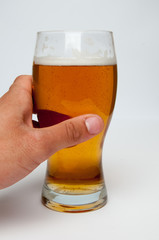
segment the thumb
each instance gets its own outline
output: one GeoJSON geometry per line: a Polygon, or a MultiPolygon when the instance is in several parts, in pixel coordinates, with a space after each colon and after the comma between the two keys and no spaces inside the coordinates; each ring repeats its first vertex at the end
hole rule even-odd
{"type": "Polygon", "coordinates": [[[34,144],[34,149],[36,152],[36,157],[38,157],[38,160],[39,164],[45,160],[59,150],[68,147],[73,146],[80,143],[90,139],[102,131],[104,127],[104,123],[102,119],[102,118],[97,115],[89,114],[87,114],[64,121],[56,125],[50,127],[38,129],[35,129],[37,138],[36,149],[34,144]]]}

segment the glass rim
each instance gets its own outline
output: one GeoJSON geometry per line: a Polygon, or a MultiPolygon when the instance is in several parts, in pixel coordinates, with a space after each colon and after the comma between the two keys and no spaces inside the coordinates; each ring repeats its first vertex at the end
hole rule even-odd
{"type": "Polygon", "coordinates": [[[45,31],[38,31],[37,34],[42,34],[46,33],[44,34],[55,33],[106,33],[113,34],[113,31],[107,30],[45,30],[47,31],[43,30],[45,31]]]}

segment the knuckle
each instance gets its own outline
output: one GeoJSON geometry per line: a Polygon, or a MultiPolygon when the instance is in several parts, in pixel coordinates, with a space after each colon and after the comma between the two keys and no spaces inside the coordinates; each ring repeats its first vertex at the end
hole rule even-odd
{"type": "Polygon", "coordinates": [[[29,76],[30,78],[31,76],[30,75],[26,76],[28,75],[18,75],[20,76],[16,77],[14,81],[10,87],[11,90],[13,87],[21,87],[24,85],[22,83],[25,78],[29,76]]]}
{"type": "Polygon", "coordinates": [[[46,131],[41,131],[41,129],[39,128],[35,128],[34,131],[33,143],[36,150],[40,153],[45,151],[47,152],[52,150],[53,148],[53,144],[50,139],[50,141],[47,139],[49,139],[51,135],[51,132],[50,134],[45,132],[46,131]]]}
{"type": "Polygon", "coordinates": [[[25,143],[26,146],[24,146],[26,153],[26,155],[29,155],[32,159],[32,163],[35,163],[35,165],[39,165],[40,162],[39,161],[37,157],[42,152],[40,151],[44,148],[45,149],[46,147],[43,140],[43,136],[40,132],[41,131],[36,131],[33,131],[27,132],[26,136],[25,143]]]}
{"type": "Polygon", "coordinates": [[[17,82],[21,81],[21,79],[25,76],[23,75],[18,75],[20,76],[16,77],[13,83],[14,84],[19,83],[17,82]]]}
{"type": "Polygon", "coordinates": [[[15,85],[16,87],[19,81],[20,81],[23,76],[24,75],[20,75],[17,77],[16,78],[12,84],[9,88],[9,90],[10,90],[14,89],[15,85]]]}
{"type": "Polygon", "coordinates": [[[27,76],[28,75],[19,75],[19,77],[18,75],[14,81],[14,83],[15,83],[22,80],[23,78],[27,76]]]}
{"type": "Polygon", "coordinates": [[[19,77],[18,75],[14,81],[15,82],[21,80],[22,77],[23,79],[24,75],[19,75],[19,77]]]}
{"type": "Polygon", "coordinates": [[[36,129],[33,131],[32,132],[30,136],[31,142],[34,147],[40,147],[38,146],[43,144],[43,142],[44,136],[42,132],[40,131],[38,130],[40,129],[36,129]]]}
{"type": "Polygon", "coordinates": [[[55,141],[52,141],[52,135],[50,131],[50,133],[45,131],[46,130],[42,131],[41,129],[34,129],[32,139],[32,147],[33,151],[35,158],[34,156],[34,161],[39,164],[41,161],[45,160],[49,157],[54,153],[56,152],[56,150],[55,141]]]}
{"type": "Polygon", "coordinates": [[[25,140],[27,144],[26,147],[27,145],[28,150],[36,149],[37,146],[39,141],[41,141],[40,138],[39,134],[35,131],[27,131],[25,138],[25,140]]]}
{"type": "Polygon", "coordinates": [[[25,170],[27,172],[28,170],[28,173],[33,170],[33,169],[39,165],[38,158],[37,160],[36,156],[38,152],[38,149],[36,145],[37,145],[36,143],[34,134],[33,134],[30,132],[26,132],[23,140],[21,144],[20,142],[21,150],[21,154],[23,157],[23,158],[19,160],[19,166],[25,170]]]}
{"type": "Polygon", "coordinates": [[[76,143],[80,140],[82,133],[79,127],[78,129],[73,122],[70,121],[65,123],[66,135],[67,141],[70,143],[76,143]]]}

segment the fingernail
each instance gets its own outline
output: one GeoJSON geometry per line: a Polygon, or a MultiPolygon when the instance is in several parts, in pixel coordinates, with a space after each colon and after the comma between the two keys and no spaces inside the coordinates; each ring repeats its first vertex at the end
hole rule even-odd
{"type": "Polygon", "coordinates": [[[99,117],[95,116],[97,117],[94,116],[92,117],[90,117],[85,120],[85,122],[88,132],[93,135],[93,134],[97,134],[101,132],[103,130],[104,124],[103,120],[99,117]]]}

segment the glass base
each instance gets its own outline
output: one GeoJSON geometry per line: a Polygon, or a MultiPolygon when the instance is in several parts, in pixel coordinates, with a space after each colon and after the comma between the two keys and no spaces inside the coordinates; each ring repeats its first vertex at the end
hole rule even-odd
{"type": "Polygon", "coordinates": [[[107,202],[107,195],[105,186],[104,185],[102,189],[93,193],[87,194],[79,194],[75,195],[58,193],[54,191],[49,188],[44,183],[42,194],[42,203],[47,207],[50,209],[57,211],[64,212],[69,212],[74,213],[91,211],[96,210],[104,206],[107,202]]]}

